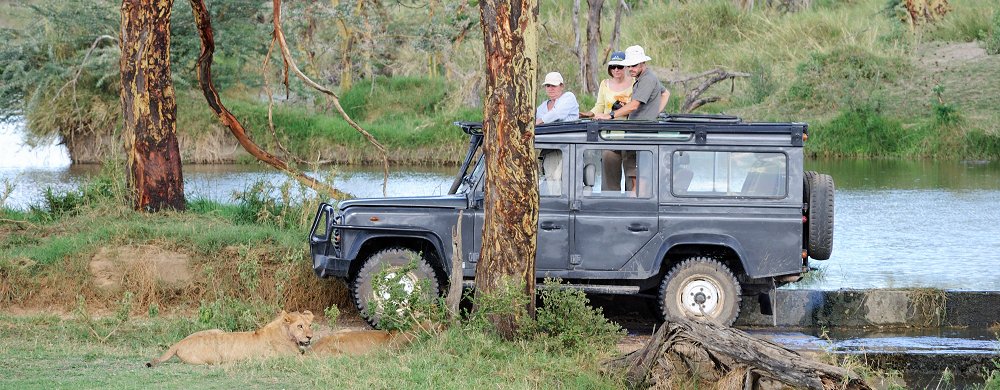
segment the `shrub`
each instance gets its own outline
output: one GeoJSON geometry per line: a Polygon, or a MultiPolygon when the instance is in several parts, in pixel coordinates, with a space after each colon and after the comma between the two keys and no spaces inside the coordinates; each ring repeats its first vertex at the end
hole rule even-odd
{"type": "Polygon", "coordinates": [[[228,331],[252,331],[271,321],[279,310],[277,306],[260,302],[244,301],[227,297],[222,297],[212,301],[201,301],[198,310],[198,323],[210,328],[216,328],[228,331]]]}
{"type": "Polygon", "coordinates": [[[864,100],[880,89],[882,83],[894,81],[907,72],[909,66],[902,58],[879,55],[857,46],[839,46],[827,53],[813,52],[808,59],[797,66],[794,79],[788,89],[788,97],[793,104],[809,107],[834,106],[849,106],[860,100],[864,100]]]}
{"type": "Polygon", "coordinates": [[[440,305],[437,296],[437,291],[434,291],[427,280],[422,280],[420,284],[413,286],[406,279],[408,274],[418,267],[417,258],[413,258],[408,264],[402,267],[395,267],[385,266],[372,277],[372,290],[382,299],[378,300],[372,300],[366,309],[369,317],[378,317],[379,328],[389,330],[402,330],[415,329],[423,320],[441,321],[444,317],[444,305],[440,305]]]}
{"type": "Polygon", "coordinates": [[[936,99],[932,103],[935,121],[938,125],[950,125],[955,124],[961,121],[961,116],[956,106],[945,102],[943,98],[944,87],[938,85],[932,89],[936,99]]]}
{"type": "Polygon", "coordinates": [[[613,346],[623,334],[623,329],[617,324],[605,318],[601,309],[591,307],[585,293],[581,290],[562,286],[559,280],[547,279],[541,292],[542,305],[538,309],[535,323],[529,328],[536,337],[543,336],[552,341],[557,349],[568,351],[580,351],[590,346],[595,345],[606,347],[613,346]]]}
{"type": "Polygon", "coordinates": [[[907,133],[899,122],[884,116],[879,107],[870,103],[855,106],[843,111],[829,123],[815,126],[811,139],[807,146],[816,154],[831,156],[854,157],[878,157],[897,156],[909,147],[910,140],[907,133]]]}
{"type": "Polygon", "coordinates": [[[1000,11],[995,10],[990,28],[990,32],[985,39],[985,47],[988,54],[992,55],[996,55],[1000,54],[1000,11]]]}

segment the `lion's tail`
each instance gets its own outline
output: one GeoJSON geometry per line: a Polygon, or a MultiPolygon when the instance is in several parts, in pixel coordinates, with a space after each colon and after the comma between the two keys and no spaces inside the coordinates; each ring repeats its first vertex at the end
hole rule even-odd
{"type": "Polygon", "coordinates": [[[163,362],[168,360],[173,357],[176,353],[178,348],[176,344],[168,349],[163,355],[158,358],[155,358],[145,364],[148,367],[153,367],[163,362]]]}

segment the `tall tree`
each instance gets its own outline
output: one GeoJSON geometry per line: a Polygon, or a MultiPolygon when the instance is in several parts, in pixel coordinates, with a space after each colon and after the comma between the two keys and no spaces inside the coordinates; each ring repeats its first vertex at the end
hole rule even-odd
{"type": "MultiPolygon", "coordinates": [[[[485,184],[483,244],[475,276],[476,295],[496,293],[506,283],[524,281],[524,292],[528,297],[527,315],[534,316],[535,260],[538,209],[537,164],[534,152],[534,119],[533,101],[536,91],[535,87],[537,64],[537,0],[485,0],[480,2],[486,61],[486,94],[484,108],[484,151],[487,167],[485,184]]],[[[499,333],[506,338],[514,337],[518,320],[517,314],[493,317],[499,333]]]]}
{"type": "Polygon", "coordinates": [[[176,119],[176,104],[170,70],[170,14],[173,1],[124,0],[121,9],[121,37],[120,41],[121,97],[124,126],[124,140],[127,156],[128,179],[135,196],[135,205],[136,210],[157,211],[166,208],[181,210],[185,208],[181,163],[175,125],[176,119]]]}

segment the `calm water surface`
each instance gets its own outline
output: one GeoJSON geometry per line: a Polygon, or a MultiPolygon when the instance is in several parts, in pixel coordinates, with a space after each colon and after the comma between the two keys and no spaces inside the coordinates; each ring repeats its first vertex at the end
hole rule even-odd
{"type": "MultiPolygon", "coordinates": [[[[831,174],[836,182],[836,217],[833,255],[830,260],[812,262],[822,269],[821,280],[801,287],[826,289],[888,287],[930,287],[973,290],[1000,290],[1000,162],[859,161],[809,161],[806,168],[831,174]]],[[[92,166],[71,166],[65,148],[51,142],[35,148],[23,146],[22,129],[19,124],[0,124],[0,197],[6,181],[15,185],[5,202],[6,207],[24,208],[37,203],[46,186],[62,192],[74,188],[99,169],[92,166]]],[[[266,167],[239,165],[186,165],[184,169],[185,191],[189,198],[206,198],[226,202],[233,201],[233,193],[262,180],[272,183],[285,183],[286,177],[266,167]]],[[[387,192],[389,196],[432,195],[446,192],[451,182],[452,168],[393,168],[387,192]]],[[[381,196],[381,171],[373,168],[340,168],[334,179],[335,186],[360,197],[381,196]]]]}

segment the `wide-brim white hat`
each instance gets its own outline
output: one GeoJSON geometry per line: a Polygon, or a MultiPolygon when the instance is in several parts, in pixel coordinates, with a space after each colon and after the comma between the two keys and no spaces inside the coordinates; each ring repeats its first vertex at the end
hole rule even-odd
{"type": "Polygon", "coordinates": [[[651,60],[651,58],[644,53],[644,49],[640,46],[637,45],[628,47],[625,51],[625,59],[620,62],[621,65],[626,66],[631,66],[651,60]]]}

